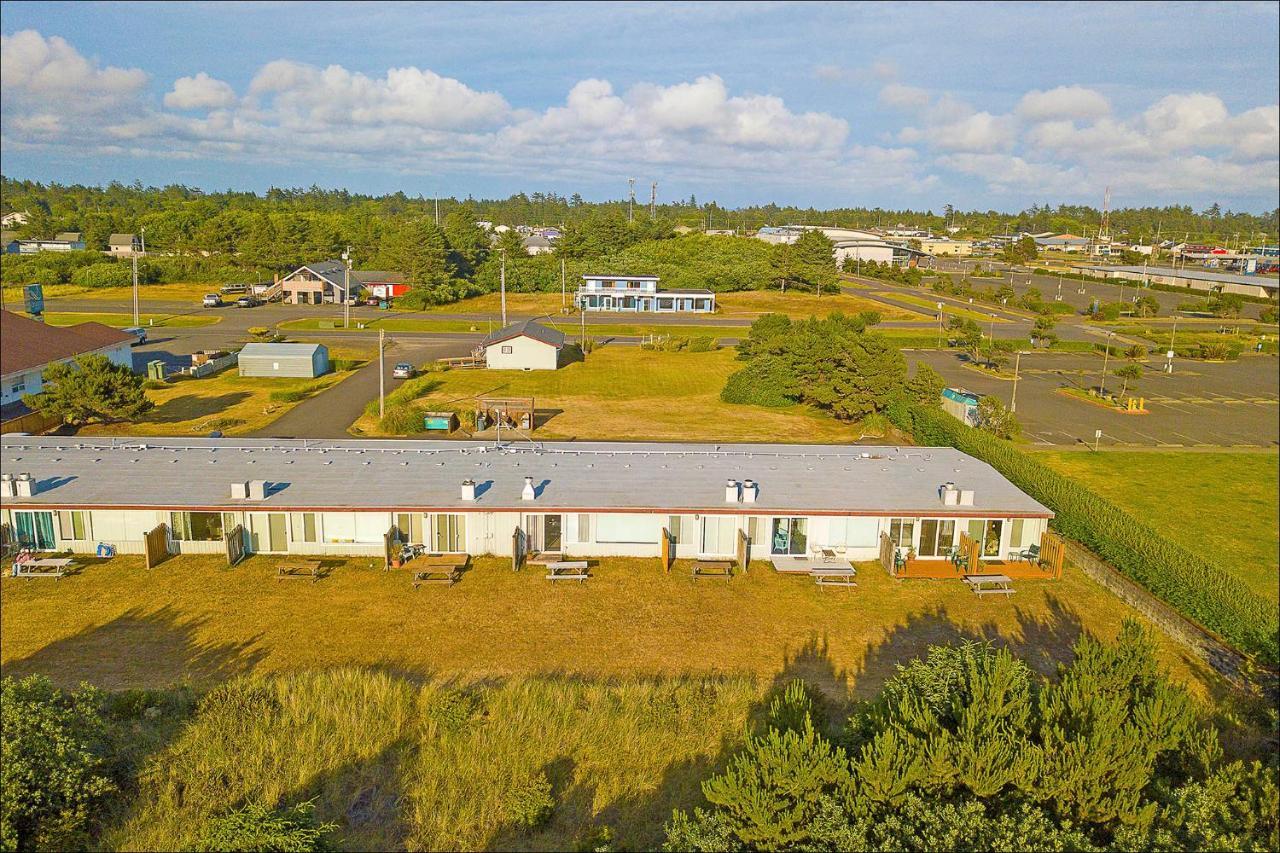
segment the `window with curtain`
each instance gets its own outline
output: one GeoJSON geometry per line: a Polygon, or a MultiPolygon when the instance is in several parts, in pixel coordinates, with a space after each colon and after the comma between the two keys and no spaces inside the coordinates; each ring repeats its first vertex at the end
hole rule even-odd
{"type": "Polygon", "coordinates": [[[390,525],[386,515],[378,512],[360,512],[355,514],[355,541],[362,543],[381,543],[390,525]]]}
{"type": "Polygon", "coordinates": [[[61,538],[65,540],[87,540],[93,538],[89,511],[58,511],[61,538]]]}
{"type": "Polygon", "coordinates": [[[356,541],[356,525],[354,513],[324,513],[322,528],[325,543],[350,543],[356,541]]]}
{"type": "Polygon", "coordinates": [[[218,541],[224,537],[224,521],[222,512],[170,512],[171,535],[173,539],[181,541],[218,541]]]}
{"type": "Polygon", "coordinates": [[[314,543],[318,541],[317,536],[316,513],[291,513],[290,517],[292,541],[297,542],[314,543]]]}
{"type": "Polygon", "coordinates": [[[705,515],[702,520],[702,530],[701,553],[709,555],[731,555],[736,553],[737,521],[734,516],[719,516],[705,515]]]}
{"type": "Polygon", "coordinates": [[[591,516],[588,514],[578,514],[577,519],[577,541],[581,543],[587,543],[591,542],[591,516]]]}
{"type": "Polygon", "coordinates": [[[891,542],[897,547],[904,548],[913,547],[915,519],[903,518],[896,518],[891,520],[889,534],[891,542]]]}
{"type": "Polygon", "coordinates": [[[1019,518],[1013,520],[1011,525],[1010,544],[1010,548],[1020,548],[1024,547],[1027,530],[1026,520],[1019,518]]]}
{"type": "Polygon", "coordinates": [[[854,547],[876,547],[878,540],[879,520],[873,517],[839,517],[828,519],[828,544],[833,546],[854,547]]]}
{"type": "Polygon", "coordinates": [[[596,519],[596,542],[618,544],[656,544],[660,536],[661,516],[645,514],[612,513],[598,515],[596,519]]]}

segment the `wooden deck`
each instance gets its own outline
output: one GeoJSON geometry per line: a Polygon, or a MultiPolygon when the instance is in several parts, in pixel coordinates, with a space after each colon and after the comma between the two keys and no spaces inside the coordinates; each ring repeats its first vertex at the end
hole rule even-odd
{"type": "Polygon", "coordinates": [[[1019,561],[983,560],[976,570],[962,573],[949,559],[909,559],[898,576],[902,578],[961,579],[968,574],[1002,574],[1014,579],[1054,579],[1054,573],[1051,568],[1038,565],[1032,562],[1019,561]]]}

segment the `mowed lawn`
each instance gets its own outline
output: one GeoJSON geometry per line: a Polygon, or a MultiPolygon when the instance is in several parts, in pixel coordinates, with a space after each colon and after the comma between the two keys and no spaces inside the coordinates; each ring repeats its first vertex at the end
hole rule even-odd
{"type": "MultiPolygon", "coordinates": [[[[105,688],[160,687],[185,678],[202,687],[244,672],[281,672],[349,664],[469,681],[552,674],[593,678],[720,675],[803,676],[837,698],[870,696],[894,671],[894,665],[921,655],[929,645],[985,636],[1008,645],[1042,672],[1051,673],[1083,631],[1113,638],[1130,609],[1071,566],[1059,581],[1018,581],[1010,599],[977,598],[960,581],[894,581],[875,563],[859,564],[856,589],[821,588],[806,576],[778,575],[767,562],[754,562],[749,573],[729,580],[694,581],[684,560],[666,575],[655,558],[593,560],[592,579],[582,584],[549,583],[538,565],[513,573],[509,559],[478,557],[456,586],[412,588],[406,571],[383,571],[380,558],[325,560],[332,573],[318,582],[275,579],[276,558],[257,555],[230,569],[222,556],[174,556],[149,572],[136,555],[89,563],[81,573],[59,580],[0,579],[0,661],[6,674],[43,673],[68,686],[84,680],[105,688]]],[[[1159,634],[1161,657],[1174,673],[1201,694],[1217,686],[1205,666],[1159,634]]]]}
{"type": "MultiPolygon", "coordinates": [[[[265,378],[241,377],[235,365],[212,376],[169,382],[164,388],[148,389],[144,392],[156,406],[136,422],[88,425],[78,432],[85,435],[107,435],[202,436],[215,429],[229,435],[245,434],[266,426],[297,405],[301,400],[271,400],[274,392],[303,392],[303,398],[312,396],[350,376],[354,369],[331,373],[318,378],[265,378]]],[[[344,352],[340,349],[331,349],[330,359],[368,359],[364,351],[344,352]]]]}
{"type": "Polygon", "coordinates": [[[1038,452],[1036,457],[1126,508],[1172,540],[1212,560],[1242,578],[1252,588],[1274,599],[1280,597],[1280,497],[1280,456],[1276,452],[1208,453],[1177,451],[1130,452],[1038,452]]]}
{"type": "MultiPolygon", "coordinates": [[[[94,322],[118,328],[133,327],[133,314],[127,313],[50,312],[44,315],[46,323],[55,326],[66,326],[90,322],[94,322]]],[[[144,327],[203,327],[221,322],[221,317],[204,315],[139,313],[139,324],[144,327]]]]}
{"type": "MultiPolygon", "coordinates": [[[[718,397],[729,375],[742,367],[732,348],[700,353],[650,351],[631,346],[604,346],[579,361],[555,371],[453,370],[430,374],[407,388],[429,388],[415,403],[429,410],[473,410],[478,397],[533,397],[541,418],[535,437],[613,440],[690,440],[808,442],[852,442],[860,436],[855,425],[842,424],[810,407],[798,406],[776,409],[723,403],[718,397]]],[[[366,415],[355,424],[365,435],[378,435],[376,419],[366,415]]],[[[392,404],[410,401],[400,392],[391,396],[392,404]]]]}

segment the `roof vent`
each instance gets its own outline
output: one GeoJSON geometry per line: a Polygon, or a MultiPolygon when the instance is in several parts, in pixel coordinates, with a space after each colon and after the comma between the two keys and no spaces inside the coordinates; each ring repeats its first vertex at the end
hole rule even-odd
{"type": "Polygon", "coordinates": [[[246,500],[249,496],[249,489],[248,482],[235,482],[231,483],[231,499],[246,500]]]}
{"type": "Polygon", "coordinates": [[[474,480],[467,479],[462,481],[461,486],[461,499],[464,501],[476,501],[476,485],[474,480]]]}
{"type": "Polygon", "coordinates": [[[738,503],[740,500],[738,482],[733,479],[727,479],[725,486],[725,501],[728,503],[738,503]]]}
{"type": "Polygon", "coordinates": [[[755,503],[758,492],[758,485],[753,479],[746,479],[743,484],[743,503],[755,503]]]}
{"type": "Polygon", "coordinates": [[[7,497],[16,497],[16,487],[11,474],[4,473],[0,475],[0,496],[7,497]]]}
{"type": "Polygon", "coordinates": [[[13,482],[17,497],[31,497],[38,489],[36,483],[29,473],[19,473],[13,482]]]}
{"type": "Polygon", "coordinates": [[[974,490],[961,490],[959,494],[959,504],[963,506],[974,506],[974,490]]]}
{"type": "Polygon", "coordinates": [[[523,500],[532,501],[536,499],[536,491],[533,484],[533,478],[526,476],[524,479],[524,485],[521,496],[523,500]]]}
{"type": "Polygon", "coordinates": [[[959,505],[960,493],[953,482],[947,482],[940,489],[940,496],[943,504],[949,506],[959,505]]]}

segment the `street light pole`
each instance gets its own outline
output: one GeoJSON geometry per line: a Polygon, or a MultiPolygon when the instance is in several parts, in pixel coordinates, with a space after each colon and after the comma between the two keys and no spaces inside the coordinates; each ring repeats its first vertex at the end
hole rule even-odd
{"type": "Polygon", "coordinates": [[[1106,370],[1109,356],[1110,342],[1116,333],[1108,331],[1104,347],[1104,364],[1102,369],[1102,373],[1100,381],[1100,388],[1099,397],[1105,397],[1105,384],[1106,370]]]}
{"type": "Polygon", "coordinates": [[[138,278],[137,261],[137,255],[133,253],[132,260],[132,286],[133,308],[133,324],[136,328],[140,323],[139,306],[138,278]]]}
{"type": "Polygon", "coordinates": [[[938,350],[942,349],[943,325],[943,311],[944,303],[940,301],[937,302],[938,314],[938,350]]]}
{"type": "Polygon", "coordinates": [[[500,249],[501,255],[500,278],[500,292],[501,314],[502,328],[506,328],[507,324],[507,313],[505,287],[505,271],[506,249],[500,249]]]}
{"type": "Polygon", "coordinates": [[[994,344],[994,324],[996,319],[996,315],[993,311],[991,314],[991,319],[989,331],[989,336],[991,339],[993,346],[994,344]]]}
{"type": "Polygon", "coordinates": [[[566,275],[566,262],[564,257],[562,257],[561,264],[562,290],[562,312],[567,309],[567,298],[566,275]]]}
{"type": "Polygon", "coordinates": [[[1016,412],[1017,391],[1019,376],[1020,357],[1022,353],[1019,349],[1015,356],[1015,374],[1013,380],[1013,385],[1010,412],[1012,413],[1016,412]]]}

